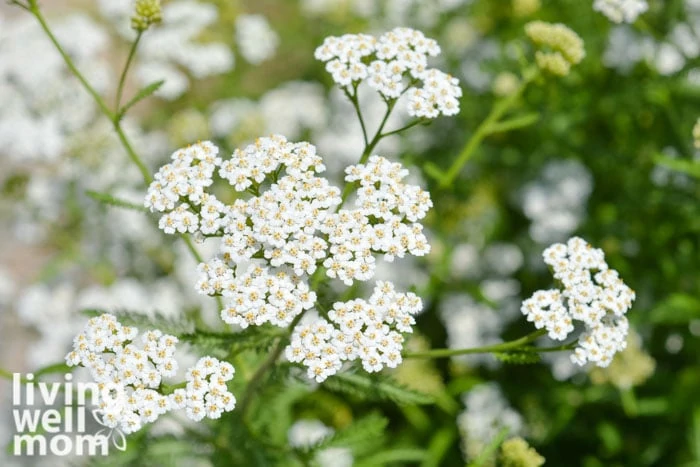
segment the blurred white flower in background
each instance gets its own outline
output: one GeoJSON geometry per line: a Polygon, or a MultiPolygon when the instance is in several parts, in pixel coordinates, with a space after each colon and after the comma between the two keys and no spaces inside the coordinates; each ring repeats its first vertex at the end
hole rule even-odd
{"type": "MultiPolygon", "coordinates": [[[[4,22],[0,32],[0,98],[3,104],[0,109],[0,157],[25,163],[29,160],[56,160],[68,147],[68,138],[91,124],[96,112],[96,107],[75,78],[71,76],[61,58],[34,19],[30,17],[20,17],[4,22]]],[[[98,91],[103,92],[108,88],[111,80],[107,65],[101,58],[107,47],[107,34],[87,16],[80,14],[73,14],[55,21],[55,34],[75,61],[77,66],[84,70],[87,78],[95,82],[98,91]]]]}
{"type": "Polygon", "coordinates": [[[503,429],[507,429],[509,437],[523,433],[525,427],[522,416],[508,405],[496,383],[485,383],[474,387],[462,396],[466,409],[457,416],[457,423],[462,439],[462,447],[467,459],[471,459],[478,456],[482,451],[499,433],[503,429]]]}
{"type": "Polygon", "coordinates": [[[645,0],[594,0],[593,9],[600,12],[613,22],[618,23],[626,22],[627,23],[632,23],[643,13],[647,11],[649,6],[645,0]]]}
{"type": "MultiPolygon", "coordinates": [[[[311,419],[297,420],[288,430],[288,442],[291,447],[299,449],[310,448],[318,444],[334,434],[334,430],[324,424],[319,420],[311,419]]],[[[352,467],[354,459],[350,448],[335,447],[320,450],[316,453],[314,458],[319,467],[352,467]]]]}
{"type": "Polygon", "coordinates": [[[277,34],[271,27],[267,20],[263,15],[255,14],[242,14],[237,16],[235,24],[235,37],[239,52],[250,64],[257,65],[273,57],[279,44],[279,38],[277,34]]]}
{"type": "Polygon", "coordinates": [[[239,98],[217,101],[211,106],[210,117],[210,129],[215,136],[229,140],[233,144],[243,144],[251,141],[261,134],[283,134],[292,139],[302,138],[304,130],[321,130],[326,124],[328,114],[323,86],[317,83],[298,81],[290,81],[265,93],[257,102],[249,99],[239,98]]]}
{"type": "MultiPolygon", "coordinates": [[[[142,86],[161,80],[165,80],[164,84],[155,94],[171,100],[180,96],[189,88],[190,78],[199,79],[224,73],[234,68],[234,56],[228,46],[219,42],[200,42],[195,39],[218,19],[218,10],[215,5],[189,0],[167,2],[162,9],[162,23],[148,30],[141,41],[136,62],[134,66],[134,74],[142,86]]],[[[133,4],[132,0],[99,0],[98,5],[101,13],[116,27],[119,34],[127,40],[133,40],[135,33],[130,26],[133,4]]]]}
{"type": "Polygon", "coordinates": [[[529,183],[522,189],[521,204],[524,214],[531,220],[530,235],[537,243],[549,243],[565,239],[574,232],[585,218],[587,201],[592,191],[593,185],[593,179],[587,168],[576,160],[552,161],[543,168],[538,180],[529,183]]]}

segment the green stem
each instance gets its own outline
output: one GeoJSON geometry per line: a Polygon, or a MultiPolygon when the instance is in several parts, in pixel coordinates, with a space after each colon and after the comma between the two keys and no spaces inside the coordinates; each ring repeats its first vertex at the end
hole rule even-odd
{"type": "Polygon", "coordinates": [[[129,68],[132,62],[136,52],[138,45],[144,31],[138,31],[137,35],[130,49],[128,57],[124,67],[121,74],[117,90],[115,104],[115,108],[114,112],[117,118],[121,117],[120,107],[123,93],[123,89],[125,84],[129,68]]]}
{"type": "MultiPolygon", "coordinates": [[[[113,124],[113,126],[122,144],[131,160],[139,169],[146,185],[150,184],[152,180],[150,173],[146,166],[131,145],[120,124],[118,116],[109,109],[104,100],[92,86],[78,69],[73,61],[58,41],[48,25],[40,9],[36,0],[30,0],[29,10],[35,17],[40,24],[42,28],[57,50],[70,70],[80,82],[96,103],[102,112],[113,124]]],[[[125,73],[122,73],[122,79],[125,79],[125,73]]],[[[130,59],[127,63],[127,67],[131,61],[130,59]]]]}
{"type": "Polygon", "coordinates": [[[411,128],[414,126],[421,124],[426,123],[426,119],[418,119],[416,120],[415,120],[411,123],[407,125],[402,127],[382,134],[381,137],[382,138],[395,134],[396,134],[411,128]]]}
{"type": "Polygon", "coordinates": [[[65,63],[87,91],[93,98],[104,114],[111,120],[113,119],[113,114],[107,106],[102,98],[79,71],[71,58],[60,44],[50,29],[44,17],[41,12],[36,0],[30,0],[29,6],[29,10],[35,17],[48,37],[62,57],[65,63]]]}
{"type": "MultiPolygon", "coordinates": [[[[183,241],[193,257],[198,263],[203,263],[204,259],[196,248],[191,238],[188,234],[181,234],[180,236],[183,241]]],[[[217,303],[217,306],[221,312],[224,308],[223,298],[219,295],[218,295],[214,297],[217,303]]]]}
{"type": "Polygon", "coordinates": [[[462,169],[469,161],[472,157],[484,138],[490,134],[492,128],[499,120],[517,101],[529,84],[534,80],[537,74],[534,69],[525,73],[522,81],[520,85],[513,93],[494,105],[490,113],[472,135],[450,168],[445,172],[440,181],[440,187],[445,188],[451,185],[462,169]]]}
{"type": "Polygon", "coordinates": [[[254,395],[268,372],[273,366],[284,350],[290,335],[304,315],[304,311],[294,318],[287,330],[286,335],[278,339],[276,344],[272,351],[256,371],[248,382],[246,389],[242,396],[238,405],[237,410],[243,420],[249,407],[254,395]]]}
{"type": "Polygon", "coordinates": [[[374,136],[370,142],[365,148],[358,164],[364,164],[367,160],[373,150],[380,141],[384,136],[382,132],[393,110],[397,100],[392,100],[387,102],[387,109],[383,118],[374,136]]]}
{"type": "Polygon", "coordinates": [[[480,467],[484,464],[497,453],[498,448],[500,447],[507,437],[509,432],[509,428],[503,427],[499,432],[493,439],[490,443],[479,455],[475,460],[469,463],[467,467],[480,467]]]}
{"type": "Polygon", "coordinates": [[[363,140],[366,147],[368,144],[368,138],[366,128],[359,104],[359,100],[357,96],[357,84],[354,87],[354,94],[349,93],[345,87],[344,92],[352,104],[358,117],[362,132],[363,136],[363,140]]]}
{"type": "MultiPolygon", "coordinates": [[[[383,118],[374,136],[370,142],[366,144],[358,164],[364,164],[370,157],[371,153],[384,136],[387,136],[382,133],[383,129],[387,122],[391,114],[396,103],[396,100],[387,102],[387,109],[383,118]]],[[[356,183],[346,183],[341,196],[341,202],[336,209],[338,213],[351,193],[353,192],[357,185],[356,183]]],[[[361,119],[358,106],[358,115],[361,119]]]]}
{"type": "MultiPolygon", "coordinates": [[[[90,84],[76,66],[71,58],[65,51],[51,30],[43,16],[36,0],[30,0],[28,9],[37,20],[46,34],[62,57],[67,66],[80,82],[96,103],[104,115],[111,121],[121,143],[131,161],[138,167],[144,182],[148,186],[153,180],[150,172],[141,158],[134,149],[123,129],[120,121],[122,116],[119,112],[119,106],[127,74],[136,52],[142,33],[139,33],[132,46],[124,68],[121,74],[117,95],[117,107],[114,113],[108,108],[104,100],[90,84]]],[[[201,263],[203,259],[194,246],[188,235],[182,235],[183,240],[195,259],[201,263]]],[[[217,297],[217,303],[220,309],[223,309],[223,303],[220,297],[217,297]]]]}
{"type": "Polygon", "coordinates": [[[136,165],[141,173],[143,179],[146,186],[150,185],[153,179],[148,169],[143,161],[134,150],[122,128],[119,119],[114,119],[113,124],[114,128],[123,146],[132,162],[136,165]]]}
{"type": "MultiPolygon", "coordinates": [[[[407,353],[402,356],[405,358],[446,358],[459,355],[483,353],[488,353],[508,351],[517,349],[526,345],[546,334],[546,330],[542,329],[515,340],[498,344],[488,346],[460,349],[434,349],[421,352],[407,353]]],[[[538,351],[543,349],[537,349],[538,351]]]]}

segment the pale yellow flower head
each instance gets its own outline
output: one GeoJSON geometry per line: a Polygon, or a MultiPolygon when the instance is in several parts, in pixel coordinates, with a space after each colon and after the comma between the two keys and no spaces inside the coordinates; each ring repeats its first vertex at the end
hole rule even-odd
{"type": "Polygon", "coordinates": [[[590,373],[591,381],[595,384],[604,384],[609,383],[620,389],[625,390],[643,384],[654,373],[656,364],[654,359],[643,350],[641,338],[635,333],[629,333],[627,340],[627,346],[625,350],[619,353],[607,368],[594,368],[590,373]]]}
{"type": "Polygon", "coordinates": [[[541,467],[545,462],[545,458],[538,453],[534,448],[530,447],[524,439],[519,437],[515,437],[505,441],[501,446],[500,461],[499,465],[505,467],[541,467]]]}
{"type": "Polygon", "coordinates": [[[541,8],[541,4],[540,0],[512,0],[512,9],[514,17],[526,17],[531,15],[536,12],[541,8]]]}
{"type": "Polygon", "coordinates": [[[162,14],[160,0],[136,0],[134,9],[134,13],[131,19],[131,27],[138,32],[146,31],[151,25],[160,23],[162,20],[162,14]]]}
{"type": "Polygon", "coordinates": [[[693,128],[692,134],[693,136],[694,142],[694,146],[699,149],[700,149],[700,119],[699,117],[693,128]]]}
{"type": "Polygon", "coordinates": [[[554,24],[541,21],[533,21],[525,25],[525,33],[537,47],[536,58],[537,65],[543,70],[558,76],[564,76],[568,74],[572,65],[579,64],[585,55],[583,40],[572,30],[563,24],[554,24]]]}

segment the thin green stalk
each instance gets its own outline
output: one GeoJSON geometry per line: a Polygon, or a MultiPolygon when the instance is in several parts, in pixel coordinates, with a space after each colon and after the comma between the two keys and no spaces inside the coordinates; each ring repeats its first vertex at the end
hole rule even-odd
{"type": "MultiPolygon", "coordinates": [[[[190,236],[186,234],[181,234],[180,236],[183,241],[193,257],[198,263],[203,263],[204,260],[199,252],[196,248],[190,236]]],[[[223,298],[219,295],[218,295],[214,297],[217,303],[217,306],[221,312],[224,308],[223,298]]]]}
{"type": "MultiPolygon", "coordinates": [[[[364,164],[370,157],[371,153],[384,136],[387,136],[382,133],[383,129],[387,122],[392,112],[396,102],[396,100],[387,102],[387,109],[383,118],[374,136],[370,142],[366,144],[358,164],[364,164]]],[[[336,209],[336,213],[340,210],[349,196],[354,190],[356,187],[356,183],[347,183],[344,188],[341,194],[341,202],[336,209]]],[[[358,116],[361,120],[361,114],[358,106],[357,108],[358,116]]]]}
{"type": "MultiPolygon", "coordinates": [[[[36,0],[30,0],[29,10],[40,24],[42,28],[57,50],[70,70],[92,97],[104,115],[111,121],[118,136],[128,155],[132,161],[139,169],[146,185],[150,184],[152,180],[150,173],[143,161],[134,150],[128,140],[122,128],[116,115],[109,109],[104,100],[92,86],[78,69],[73,61],[58,41],[48,25],[40,9],[36,0]]],[[[121,75],[125,78],[125,72],[121,75]]],[[[131,60],[126,63],[128,65],[131,60]]]]}
{"type": "Polygon", "coordinates": [[[382,132],[393,110],[397,100],[392,100],[387,102],[387,110],[374,136],[363,152],[362,156],[360,159],[359,164],[364,164],[369,157],[372,151],[380,141],[383,137],[382,132]]]}
{"type": "Polygon", "coordinates": [[[249,407],[254,395],[258,389],[266,375],[273,366],[284,350],[290,335],[304,315],[304,311],[294,318],[287,330],[287,335],[279,338],[272,351],[256,371],[248,382],[246,389],[242,396],[238,405],[237,410],[240,416],[244,420],[245,414],[249,407]]]}
{"type": "Polygon", "coordinates": [[[497,453],[498,449],[507,437],[509,432],[509,428],[503,427],[499,432],[493,439],[489,445],[483,450],[475,460],[468,464],[468,467],[480,467],[484,464],[497,453]]]}
{"type": "Polygon", "coordinates": [[[445,188],[451,185],[462,169],[470,160],[485,137],[489,135],[493,126],[498,123],[500,119],[517,101],[529,84],[538,75],[533,71],[529,73],[526,73],[520,85],[513,93],[494,105],[489,114],[472,135],[452,165],[442,176],[440,182],[440,187],[445,188]]]}
{"type": "Polygon", "coordinates": [[[368,144],[368,139],[365,122],[364,121],[359,104],[359,100],[357,96],[357,84],[354,87],[354,94],[350,94],[344,87],[344,92],[352,104],[358,117],[362,132],[363,136],[363,140],[366,147],[368,144]]]}
{"type": "Polygon", "coordinates": [[[89,83],[76,67],[73,61],[60,44],[52,32],[40,10],[36,0],[30,0],[29,6],[29,10],[35,17],[48,37],[62,57],[65,63],[87,91],[93,98],[104,114],[112,121],[113,115],[102,98],[97,92],[89,83]]]}
{"type": "MultiPolygon", "coordinates": [[[[91,96],[105,116],[111,121],[121,143],[131,160],[138,168],[141,173],[145,185],[149,185],[153,179],[148,168],[132,146],[120,123],[121,116],[119,112],[119,107],[124,85],[128,71],[135,55],[142,33],[139,33],[132,46],[124,68],[121,74],[117,95],[117,101],[116,108],[114,113],[109,109],[104,100],[90,84],[76,66],[71,58],[65,51],[51,30],[42,13],[36,0],[30,0],[27,9],[37,20],[46,34],[54,45],[68,67],[91,96]]],[[[201,263],[203,259],[194,246],[191,239],[186,234],[181,237],[196,260],[201,263]]],[[[217,297],[217,303],[220,309],[223,309],[223,303],[220,297],[217,297]]],[[[17,2],[12,2],[23,7],[25,6],[17,2]]]]}
{"type": "Polygon", "coordinates": [[[136,52],[138,45],[144,31],[139,30],[135,39],[131,46],[127,60],[121,74],[117,90],[115,104],[115,108],[114,112],[116,118],[120,118],[121,114],[120,109],[123,90],[128,72],[130,66],[132,62],[136,52]]]}
{"type": "Polygon", "coordinates": [[[426,123],[426,119],[419,119],[415,120],[409,124],[399,128],[382,134],[381,137],[382,138],[395,134],[396,134],[411,128],[414,126],[421,124],[426,123]]]}
{"type": "Polygon", "coordinates": [[[127,137],[122,128],[119,119],[114,119],[113,124],[114,128],[121,142],[129,157],[138,168],[141,173],[143,179],[146,186],[150,185],[153,180],[149,170],[143,161],[135,151],[131,145],[127,137]]]}
{"type": "Polygon", "coordinates": [[[446,358],[459,355],[483,353],[503,352],[520,348],[532,342],[538,338],[546,334],[546,330],[542,329],[515,340],[507,342],[488,346],[460,349],[434,349],[421,352],[407,353],[402,356],[405,358],[446,358]]]}

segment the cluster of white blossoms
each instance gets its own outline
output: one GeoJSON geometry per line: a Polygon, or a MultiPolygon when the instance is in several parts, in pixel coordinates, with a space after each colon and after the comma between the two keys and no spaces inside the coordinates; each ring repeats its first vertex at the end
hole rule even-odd
{"type": "Polygon", "coordinates": [[[234,378],[235,370],[229,362],[222,362],[212,357],[201,357],[195,365],[186,372],[186,389],[176,389],[170,397],[173,409],[185,409],[188,417],[193,420],[198,421],[206,417],[213,419],[220,418],[223,412],[231,411],[235,408],[236,398],[228,391],[226,383],[234,378]]]}
{"type": "Polygon", "coordinates": [[[439,55],[440,48],[435,40],[425,37],[422,32],[408,28],[396,28],[376,38],[366,34],[348,34],[338,37],[327,37],[322,45],[316,49],[315,55],[317,59],[326,63],[326,69],[331,75],[334,82],[352,94],[354,90],[361,82],[365,82],[387,100],[394,100],[406,94],[408,114],[423,118],[435,118],[441,115],[456,115],[459,111],[459,102],[462,92],[457,79],[439,70],[427,67],[428,57],[439,55]]]}
{"type": "Polygon", "coordinates": [[[280,135],[260,139],[242,150],[236,150],[230,159],[222,161],[215,146],[205,142],[177,151],[172,155],[173,162],[161,168],[148,190],[144,206],[163,214],[158,225],[167,233],[194,233],[222,237],[218,256],[199,266],[199,279],[196,286],[199,293],[224,296],[225,306],[220,316],[226,322],[244,327],[269,323],[285,328],[302,312],[315,306],[316,296],[306,281],[322,264],[326,275],[352,285],[355,280],[368,281],[375,275],[375,254],[382,254],[387,261],[410,254],[418,256],[427,254],[430,248],[419,220],[423,218],[432,204],[429,194],[420,188],[402,183],[408,172],[398,163],[393,163],[379,156],[372,156],[367,163],[348,167],[346,178],[347,183],[358,182],[360,187],[356,198],[347,208],[338,210],[342,202],[339,189],[315,174],[326,169],[313,146],[307,143],[291,143],[280,135]],[[212,185],[216,166],[220,177],[228,182],[241,196],[228,206],[204,190],[212,185]]]}
{"type": "Polygon", "coordinates": [[[328,320],[319,317],[308,324],[301,324],[294,330],[291,341],[285,351],[288,360],[306,366],[308,377],[320,382],[339,371],[345,361],[360,360],[365,371],[370,372],[377,372],[386,367],[394,368],[402,362],[402,351],[404,339],[401,333],[410,333],[415,322],[414,315],[422,311],[422,300],[413,293],[404,294],[395,291],[392,283],[379,281],[368,301],[357,299],[346,302],[336,302],[328,313],[328,320]]]}
{"type": "Polygon", "coordinates": [[[246,60],[253,65],[257,65],[273,57],[280,42],[279,37],[276,32],[272,29],[265,16],[258,14],[242,14],[237,16],[235,23],[235,36],[239,51],[246,60]]]}
{"type": "Polygon", "coordinates": [[[563,340],[574,331],[574,321],[582,322],[585,328],[578,341],[578,345],[571,357],[574,363],[581,365],[592,362],[598,366],[605,367],[609,365],[615,353],[625,348],[629,325],[625,313],[630,309],[635,298],[635,294],[619,277],[617,271],[609,268],[604,259],[604,254],[602,250],[594,248],[581,238],[573,237],[565,244],[555,244],[546,249],[543,254],[545,262],[553,269],[554,276],[564,289],[540,290],[523,302],[521,310],[538,329],[544,328],[552,339],[563,340]]]}
{"type": "Polygon", "coordinates": [[[593,9],[600,12],[613,22],[618,24],[623,22],[628,23],[632,23],[642,14],[648,10],[648,3],[644,0],[594,0],[593,9]]]}
{"type": "Polygon", "coordinates": [[[102,414],[102,423],[109,428],[118,428],[125,434],[137,431],[146,423],[154,422],[159,416],[173,409],[186,408],[188,417],[194,420],[201,420],[205,415],[211,418],[218,418],[222,411],[234,410],[235,398],[226,389],[225,382],[233,378],[233,366],[210,357],[202,358],[196,366],[188,371],[187,390],[176,390],[173,394],[165,395],[158,391],[164,378],[175,376],[179,365],[174,357],[178,338],[155,330],[139,335],[137,328],[121,325],[112,314],[104,314],[89,320],[83,331],[74,338],[73,349],[65,358],[69,366],[80,365],[87,368],[101,393],[99,408],[102,414]]]}

